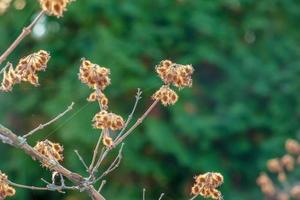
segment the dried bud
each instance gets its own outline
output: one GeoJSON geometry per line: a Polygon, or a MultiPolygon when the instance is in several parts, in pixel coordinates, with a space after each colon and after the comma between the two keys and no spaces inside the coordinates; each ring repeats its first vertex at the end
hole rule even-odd
{"type": "Polygon", "coordinates": [[[8,178],[7,178],[6,174],[5,174],[0,171],[0,198],[1,200],[6,198],[7,197],[14,196],[15,194],[15,189],[13,187],[9,186],[8,182],[8,178]]]}
{"type": "Polygon", "coordinates": [[[283,170],[280,162],[278,159],[271,159],[267,162],[267,166],[270,171],[273,172],[277,173],[282,171],[283,170]]]}
{"type": "Polygon", "coordinates": [[[192,85],[192,79],[191,77],[194,71],[193,67],[190,65],[182,65],[174,63],[168,60],[162,60],[159,65],[156,66],[156,71],[165,84],[172,84],[177,87],[180,88],[187,87],[191,87],[192,85]]]}
{"type": "Polygon", "coordinates": [[[274,185],[272,181],[268,176],[267,174],[263,173],[261,173],[259,177],[257,179],[257,184],[260,186],[261,190],[265,195],[270,196],[271,196],[275,195],[276,191],[274,185]]]}
{"type": "Polygon", "coordinates": [[[222,184],[224,180],[222,175],[220,173],[208,172],[208,173],[197,175],[199,176],[194,177],[195,181],[195,183],[191,189],[191,194],[194,195],[200,195],[204,197],[205,198],[210,198],[218,200],[221,200],[222,198],[221,192],[215,188],[219,187],[222,184]]]}
{"type": "Polygon", "coordinates": [[[289,153],[294,154],[299,154],[300,152],[300,145],[297,141],[292,139],[288,139],[285,144],[286,151],[289,153]]]}
{"type": "Polygon", "coordinates": [[[295,199],[300,199],[300,185],[297,185],[293,187],[290,191],[291,198],[292,197],[295,199]]]}
{"type": "Polygon", "coordinates": [[[103,90],[110,84],[110,80],[109,76],[110,74],[110,70],[106,68],[102,67],[99,66],[99,65],[91,63],[90,61],[86,60],[83,59],[80,67],[79,78],[81,81],[81,82],[86,84],[90,87],[94,89],[98,89],[103,90]]]}
{"type": "Polygon", "coordinates": [[[16,73],[11,63],[7,71],[6,68],[3,73],[3,78],[0,89],[2,91],[7,92],[12,90],[13,85],[19,83],[21,80],[20,76],[16,73]]]}
{"type": "Polygon", "coordinates": [[[112,138],[108,136],[104,136],[102,141],[105,146],[109,148],[111,148],[113,146],[113,142],[112,138]]]}
{"type": "Polygon", "coordinates": [[[295,163],[295,159],[290,155],[286,154],[288,155],[284,155],[281,159],[281,162],[284,168],[285,167],[288,171],[292,171],[294,168],[295,163]]]}
{"type": "MultiPolygon", "coordinates": [[[[40,153],[44,156],[50,159],[54,160],[58,162],[63,160],[63,154],[62,156],[63,151],[63,147],[58,143],[54,143],[48,140],[44,140],[46,141],[41,141],[37,143],[34,147],[34,149],[40,153]]],[[[48,167],[50,166],[49,163],[43,163],[42,165],[46,167],[48,167]]]]}
{"type": "Polygon", "coordinates": [[[102,108],[106,109],[108,106],[108,102],[109,102],[107,97],[101,92],[100,94],[97,94],[97,91],[95,91],[91,93],[87,99],[87,101],[91,102],[98,101],[102,108]]]}
{"type": "Polygon", "coordinates": [[[104,110],[102,110],[94,116],[93,120],[92,120],[94,128],[101,129],[110,129],[114,131],[122,129],[124,125],[124,121],[122,117],[113,113],[110,113],[104,110]]]}
{"type": "Polygon", "coordinates": [[[72,1],[70,0],[39,0],[41,7],[48,15],[52,16],[61,17],[63,16],[63,12],[67,10],[66,9],[67,5],[72,1]]]}
{"type": "Polygon", "coordinates": [[[155,100],[160,100],[163,105],[165,106],[172,105],[176,103],[178,99],[178,96],[175,91],[174,91],[167,86],[162,86],[159,90],[155,92],[155,94],[151,97],[155,100]]]}

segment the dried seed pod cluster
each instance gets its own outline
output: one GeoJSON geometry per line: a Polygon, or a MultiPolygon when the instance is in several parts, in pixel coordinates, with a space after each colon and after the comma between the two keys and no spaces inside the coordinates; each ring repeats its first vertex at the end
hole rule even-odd
{"type": "MultiPolygon", "coordinates": [[[[46,157],[54,160],[58,162],[63,160],[63,147],[58,143],[54,143],[48,140],[43,141],[37,142],[37,143],[34,147],[34,149],[46,157]]],[[[48,167],[50,166],[46,163],[43,163],[43,166],[48,167]]]]}
{"type": "Polygon", "coordinates": [[[295,182],[291,182],[287,178],[287,172],[291,175],[297,171],[296,165],[300,165],[300,145],[297,141],[292,139],[288,139],[285,144],[286,154],[279,158],[275,158],[268,160],[267,165],[268,171],[277,175],[278,182],[282,185],[277,186],[272,180],[266,173],[261,173],[257,179],[257,183],[263,193],[267,199],[281,200],[293,198],[291,199],[300,199],[300,185],[295,182]],[[286,184],[290,186],[290,188],[286,188],[286,184]]]}
{"type": "Polygon", "coordinates": [[[102,110],[94,116],[93,120],[93,124],[94,128],[99,129],[109,129],[114,131],[122,129],[124,125],[124,121],[122,117],[113,113],[108,112],[104,110],[102,110]]]}
{"type": "Polygon", "coordinates": [[[190,87],[192,86],[192,79],[191,77],[194,71],[193,67],[190,65],[184,65],[173,63],[172,61],[168,60],[164,60],[160,62],[160,64],[156,66],[156,72],[157,72],[159,76],[165,84],[173,84],[174,86],[179,88],[190,87]]]}
{"type": "Polygon", "coordinates": [[[91,63],[90,61],[83,59],[80,67],[79,78],[83,84],[84,83],[87,84],[90,88],[103,90],[110,84],[110,80],[109,75],[110,75],[110,71],[109,69],[104,67],[100,67],[99,65],[91,63]]]}
{"type": "Polygon", "coordinates": [[[8,181],[7,175],[5,174],[0,171],[0,198],[1,200],[6,198],[7,197],[14,196],[15,194],[15,189],[13,187],[9,186],[8,181]]]}
{"type": "Polygon", "coordinates": [[[155,100],[160,100],[163,105],[165,106],[172,105],[176,103],[178,99],[178,96],[175,91],[174,91],[167,86],[163,85],[158,91],[156,91],[152,98],[155,100]]]}
{"type": "Polygon", "coordinates": [[[210,198],[218,200],[222,200],[223,198],[221,192],[216,188],[219,187],[224,181],[223,176],[219,173],[211,172],[207,172],[209,173],[201,174],[195,177],[195,182],[191,190],[191,194],[195,196],[199,196],[199,195],[205,198],[210,198]]]}
{"type": "Polygon", "coordinates": [[[0,90],[7,92],[12,90],[13,86],[21,81],[28,82],[34,86],[38,86],[39,85],[37,72],[45,70],[50,57],[49,53],[43,50],[41,50],[37,52],[29,55],[23,58],[21,58],[18,64],[15,69],[14,69],[12,65],[11,65],[4,71],[3,75],[3,79],[1,85],[0,90]]]}
{"type": "Polygon", "coordinates": [[[176,92],[171,89],[170,90],[170,85],[172,85],[180,89],[184,88],[185,87],[191,87],[192,85],[192,77],[191,77],[194,71],[193,67],[190,65],[184,65],[173,63],[172,61],[168,60],[162,60],[156,67],[156,71],[164,83],[166,85],[164,85],[151,97],[155,100],[159,100],[165,106],[171,105],[175,104],[178,99],[176,92]]]}
{"type": "Polygon", "coordinates": [[[97,101],[100,106],[100,111],[93,117],[92,122],[94,128],[98,129],[102,129],[105,133],[103,136],[102,141],[105,146],[110,147],[113,145],[113,140],[110,135],[110,130],[115,131],[122,129],[124,125],[124,121],[122,117],[118,115],[108,111],[108,103],[109,103],[108,99],[102,91],[111,83],[110,74],[110,69],[103,67],[98,66],[100,65],[95,64],[88,60],[82,58],[82,61],[78,75],[81,82],[87,85],[91,88],[95,90],[95,91],[91,93],[86,101],[93,102],[97,101]]]}
{"type": "Polygon", "coordinates": [[[45,11],[47,14],[48,15],[52,16],[61,17],[63,16],[63,12],[67,10],[66,8],[67,6],[71,1],[72,0],[39,0],[39,2],[43,11],[45,11]]]}

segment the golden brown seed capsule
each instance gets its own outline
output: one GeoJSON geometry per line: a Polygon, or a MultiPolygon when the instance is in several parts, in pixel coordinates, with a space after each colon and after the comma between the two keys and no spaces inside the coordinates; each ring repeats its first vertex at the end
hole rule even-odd
{"type": "Polygon", "coordinates": [[[72,1],[68,0],[39,0],[41,6],[44,11],[49,15],[55,16],[57,17],[61,17],[63,16],[63,12],[67,10],[66,9],[67,5],[72,1]]]}
{"type": "Polygon", "coordinates": [[[155,92],[155,94],[151,97],[155,100],[159,100],[165,106],[172,105],[176,103],[178,99],[178,95],[171,89],[167,86],[162,86],[159,90],[155,92]]]}

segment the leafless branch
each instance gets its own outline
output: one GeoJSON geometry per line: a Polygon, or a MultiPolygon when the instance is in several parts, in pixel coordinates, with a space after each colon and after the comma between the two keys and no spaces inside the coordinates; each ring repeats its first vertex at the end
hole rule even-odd
{"type": "Polygon", "coordinates": [[[143,200],[146,200],[146,196],[145,198],[146,193],[146,189],[144,187],[143,189],[143,200]]]}
{"type": "Polygon", "coordinates": [[[127,119],[123,128],[118,135],[115,140],[116,141],[120,138],[129,124],[133,117],[133,115],[135,111],[139,101],[141,98],[142,91],[140,89],[139,87],[136,95],[135,98],[136,99],[132,110],[127,119]]]}
{"type": "Polygon", "coordinates": [[[98,192],[99,194],[106,183],[106,180],[102,180],[102,181],[98,190],[98,192]]]}
{"type": "Polygon", "coordinates": [[[46,165],[49,166],[49,167],[51,171],[55,171],[61,174],[72,182],[81,189],[87,192],[92,199],[95,200],[105,200],[105,198],[99,193],[95,189],[92,185],[87,182],[85,178],[80,175],[69,170],[64,167],[57,162],[49,158],[44,156],[38,152],[31,146],[26,142],[23,137],[19,137],[14,133],[0,124],[0,135],[3,136],[11,141],[10,145],[16,148],[20,149],[30,156],[35,160],[37,160],[46,165]]]}
{"type": "Polygon", "coordinates": [[[0,71],[0,74],[4,73],[4,71],[9,67],[13,65],[9,62],[7,62],[7,63],[4,68],[3,67],[0,71]]]}
{"type": "Polygon", "coordinates": [[[78,150],[74,150],[74,151],[81,162],[87,171],[88,171],[88,167],[81,155],[79,154],[78,150]]]}
{"type": "Polygon", "coordinates": [[[107,175],[113,171],[117,168],[118,168],[122,158],[122,153],[124,145],[124,144],[123,142],[120,148],[117,156],[113,162],[112,162],[108,168],[101,176],[97,178],[94,182],[98,182],[96,181],[100,180],[107,175]]]}
{"type": "Polygon", "coordinates": [[[161,194],[158,200],[161,200],[163,198],[164,194],[165,193],[161,193],[161,194]]]}
{"type": "Polygon", "coordinates": [[[98,139],[98,141],[94,150],[93,155],[92,161],[88,169],[88,170],[92,172],[93,170],[94,165],[99,149],[100,144],[104,133],[104,131],[103,129],[98,139]]]}
{"type": "Polygon", "coordinates": [[[72,102],[71,105],[69,105],[65,111],[57,115],[56,117],[44,124],[41,124],[37,127],[29,132],[22,137],[26,138],[30,136],[36,132],[40,130],[53,123],[62,117],[68,112],[73,109],[74,102],[72,102]]]}
{"type": "Polygon", "coordinates": [[[31,33],[33,28],[39,20],[44,14],[44,11],[40,11],[40,12],[31,23],[30,25],[24,28],[23,29],[21,33],[17,38],[10,46],[0,57],[0,66],[3,63],[12,52],[19,44],[25,37],[31,33]]]}
{"type": "Polygon", "coordinates": [[[189,199],[189,200],[193,200],[197,198],[199,195],[194,195],[194,196],[189,199]]]}

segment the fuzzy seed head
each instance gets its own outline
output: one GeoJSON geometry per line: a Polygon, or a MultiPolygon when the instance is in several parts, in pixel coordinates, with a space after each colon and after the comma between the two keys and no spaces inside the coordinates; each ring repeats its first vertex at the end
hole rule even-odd
{"type": "MultiPolygon", "coordinates": [[[[44,156],[48,158],[52,159],[58,162],[62,161],[63,159],[63,147],[58,143],[54,143],[48,140],[43,141],[37,142],[37,143],[34,147],[34,149],[44,156]]],[[[44,168],[45,167],[49,167],[50,166],[46,163],[43,163],[44,168]]]]}
{"type": "Polygon", "coordinates": [[[165,106],[172,105],[176,103],[178,99],[178,96],[175,91],[174,91],[167,86],[162,86],[159,90],[155,92],[155,94],[151,97],[155,100],[159,100],[165,106]]]}
{"type": "Polygon", "coordinates": [[[208,172],[208,173],[197,175],[199,176],[194,177],[195,181],[195,183],[191,189],[191,194],[195,196],[196,195],[200,195],[205,198],[210,198],[218,200],[223,200],[221,192],[216,188],[218,187],[222,184],[224,180],[222,175],[219,173],[212,172],[208,172]]]}
{"type": "Polygon", "coordinates": [[[16,192],[14,188],[10,186],[9,186],[8,182],[8,178],[6,174],[5,174],[0,171],[0,199],[5,199],[6,197],[10,197],[15,195],[16,192]]]}
{"type": "Polygon", "coordinates": [[[179,88],[190,87],[192,86],[192,79],[191,77],[194,71],[192,65],[184,65],[173,63],[169,60],[162,60],[156,67],[156,72],[157,72],[159,76],[165,84],[173,84],[174,86],[179,88]]]}
{"type": "Polygon", "coordinates": [[[46,12],[48,14],[46,15],[54,16],[58,17],[58,18],[63,16],[63,12],[67,10],[66,8],[67,6],[71,1],[72,0],[39,0],[42,10],[46,12]]]}
{"type": "Polygon", "coordinates": [[[289,153],[297,155],[300,154],[300,143],[299,145],[298,141],[292,139],[288,139],[285,144],[286,151],[289,153]]]}
{"type": "Polygon", "coordinates": [[[110,86],[111,81],[109,77],[110,73],[110,71],[108,68],[100,67],[99,65],[91,63],[90,61],[86,60],[83,59],[80,67],[79,78],[83,84],[84,83],[87,84],[90,88],[104,90],[109,84],[110,86]]]}
{"type": "Polygon", "coordinates": [[[122,129],[124,125],[124,121],[122,117],[113,113],[108,112],[104,110],[102,110],[95,115],[92,121],[93,123],[94,128],[99,129],[110,129],[114,131],[122,129]]]}

